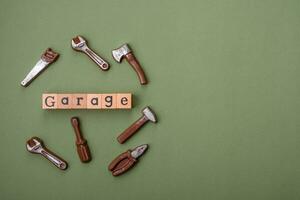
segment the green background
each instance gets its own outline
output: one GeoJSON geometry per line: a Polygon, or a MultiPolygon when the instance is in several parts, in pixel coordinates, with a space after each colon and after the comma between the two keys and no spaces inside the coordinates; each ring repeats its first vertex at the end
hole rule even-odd
{"type": "Polygon", "coordinates": [[[59,0],[55,1],[26,1],[0,0],[0,53],[0,87],[1,91],[0,106],[1,116],[0,137],[0,200],[32,199],[107,199],[111,200],[132,199],[201,199],[255,200],[300,199],[300,125],[300,55],[300,0],[226,0],[164,1],[154,0],[116,1],[112,0],[76,1],[59,0]],[[132,92],[134,96],[134,108],[130,110],[93,110],[65,110],[47,111],[41,109],[41,94],[45,92],[132,92]],[[109,162],[120,153],[146,142],[151,146],[134,169],[120,177],[113,177],[107,169],[109,162]],[[41,137],[49,148],[68,161],[70,168],[66,171],[60,171],[38,155],[29,154],[25,148],[25,141],[33,136],[41,137]],[[150,80],[148,85],[140,86],[135,73],[126,61],[118,65],[111,57],[111,50],[126,42],[130,44],[150,80]],[[115,137],[140,116],[140,109],[149,104],[156,111],[159,122],[155,124],[148,124],[124,145],[118,144],[115,137]],[[27,88],[20,87],[20,82],[31,69],[48,46],[60,53],[60,58],[43,73],[27,88]],[[103,72],[83,54],[73,51],[70,46],[71,38],[79,34],[85,36],[91,48],[108,60],[112,68],[107,72],[103,72]],[[82,130],[90,145],[93,158],[90,164],[81,164],[74,146],[75,136],[69,120],[73,115],[81,118],[82,130]]]}

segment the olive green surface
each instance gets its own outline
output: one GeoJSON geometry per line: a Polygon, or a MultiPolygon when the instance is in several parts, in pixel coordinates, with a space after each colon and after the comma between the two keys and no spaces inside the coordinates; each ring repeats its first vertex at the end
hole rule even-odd
{"type": "Polygon", "coordinates": [[[0,106],[1,119],[0,134],[0,200],[56,200],[60,199],[119,200],[197,199],[210,200],[300,200],[300,6],[300,0],[204,0],[186,1],[172,0],[168,1],[150,0],[121,1],[112,0],[74,1],[62,0],[42,1],[0,0],[0,87],[1,91],[0,106]],[[41,95],[45,92],[83,93],[130,92],[134,93],[134,106],[132,110],[55,110],[49,111],[41,109],[41,95]],[[113,177],[107,168],[111,160],[121,153],[142,143],[148,143],[151,147],[131,171],[119,177],[113,177]],[[125,60],[120,64],[112,59],[111,50],[126,42],[130,44],[148,76],[149,84],[141,87],[134,71],[125,60]],[[41,137],[49,148],[69,162],[69,168],[65,171],[60,171],[41,156],[28,153],[25,148],[25,141],[33,136],[41,137]],[[115,138],[141,115],[140,110],[149,104],[158,115],[158,124],[149,123],[125,144],[120,145],[115,138]],[[31,69],[48,46],[60,53],[60,58],[26,88],[20,87],[20,82],[31,69]],[[74,51],[70,46],[71,38],[79,34],[85,36],[91,47],[111,64],[110,70],[104,73],[84,54],[74,51]],[[70,121],[71,116],[80,116],[82,130],[90,145],[93,160],[87,164],[81,164],[75,149],[75,137],[70,121]]]}

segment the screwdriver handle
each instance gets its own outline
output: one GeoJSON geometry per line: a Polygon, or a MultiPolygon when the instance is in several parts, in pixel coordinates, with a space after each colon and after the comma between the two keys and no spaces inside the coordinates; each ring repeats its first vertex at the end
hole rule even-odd
{"type": "Polygon", "coordinates": [[[76,142],[79,142],[84,140],[84,139],[80,130],[80,126],[79,119],[78,117],[72,117],[71,119],[71,123],[74,129],[76,137],[76,142]]]}
{"type": "Polygon", "coordinates": [[[89,162],[91,160],[91,156],[90,152],[89,147],[86,140],[84,139],[80,130],[80,126],[79,119],[78,117],[72,117],[71,119],[71,123],[74,129],[76,137],[76,140],[77,152],[81,161],[84,162],[89,162]]]}

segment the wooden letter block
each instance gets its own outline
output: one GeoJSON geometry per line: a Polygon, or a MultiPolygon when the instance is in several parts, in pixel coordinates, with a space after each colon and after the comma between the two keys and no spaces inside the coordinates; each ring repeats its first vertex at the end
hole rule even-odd
{"type": "Polygon", "coordinates": [[[87,109],[101,109],[101,99],[102,101],[101,96],[103,95],[99,94],[87,94],[87,109]]]}
{"type": "Polygon", "coordinates": [[[132,105],[132,97],[131,93],[118,93],[117,96],[117,108],[120,109],[131,109],[132,105]]]}
{"type": "Polygon", "coordinates": [[[60,109],[71,109],[72,107],[72,99],[73,95],[71,94],[57,94],[57,108],[60,109]]]}
{"type": "Polygon", "coordinates": [[[101,104],[101,108],[104,109],[116,109],[117,107],[117,102],[116,100],[117,94],[102,94],[101,104]]]}
{"type": "Polygon", "coordinates": [[[42,95],[42,109],[132,109],[132,93],[121,93],[93,94],[85,94],[81,93],[71,94],[67,94],[46,93],[42,95]]]}
{"type": "Polygon", "coordinates": [[[87,107],[87,94],[73,94],[73,100],[72,109],[86,109],[87,107]]]}
{"type": "Polygon", "coordinates": [[[57,109],[57,94],[43,94],[42,97],[42,109],[57,109]]]}

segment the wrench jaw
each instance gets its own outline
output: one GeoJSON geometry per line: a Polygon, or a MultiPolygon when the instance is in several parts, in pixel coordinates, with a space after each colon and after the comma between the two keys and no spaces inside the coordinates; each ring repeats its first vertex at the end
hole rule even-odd
{"type": "Polygon", "coordinates": [[[41,154],[43,149],[42,144],[42,142],[37,138],[34,137],[32,138],[31,139],[27,141],[26,146],[27,150],[32,153],[39,154],[41,154]]]}
{"type": "Polygon", "coordinates": [[[72,39],[71,44],[72,48],[77,51],[80,51],[85,52],[87,48],[87,44],[86,40],[82,39],[84,38],[80,36],[76,36],[76,37],[72,39]]]}

